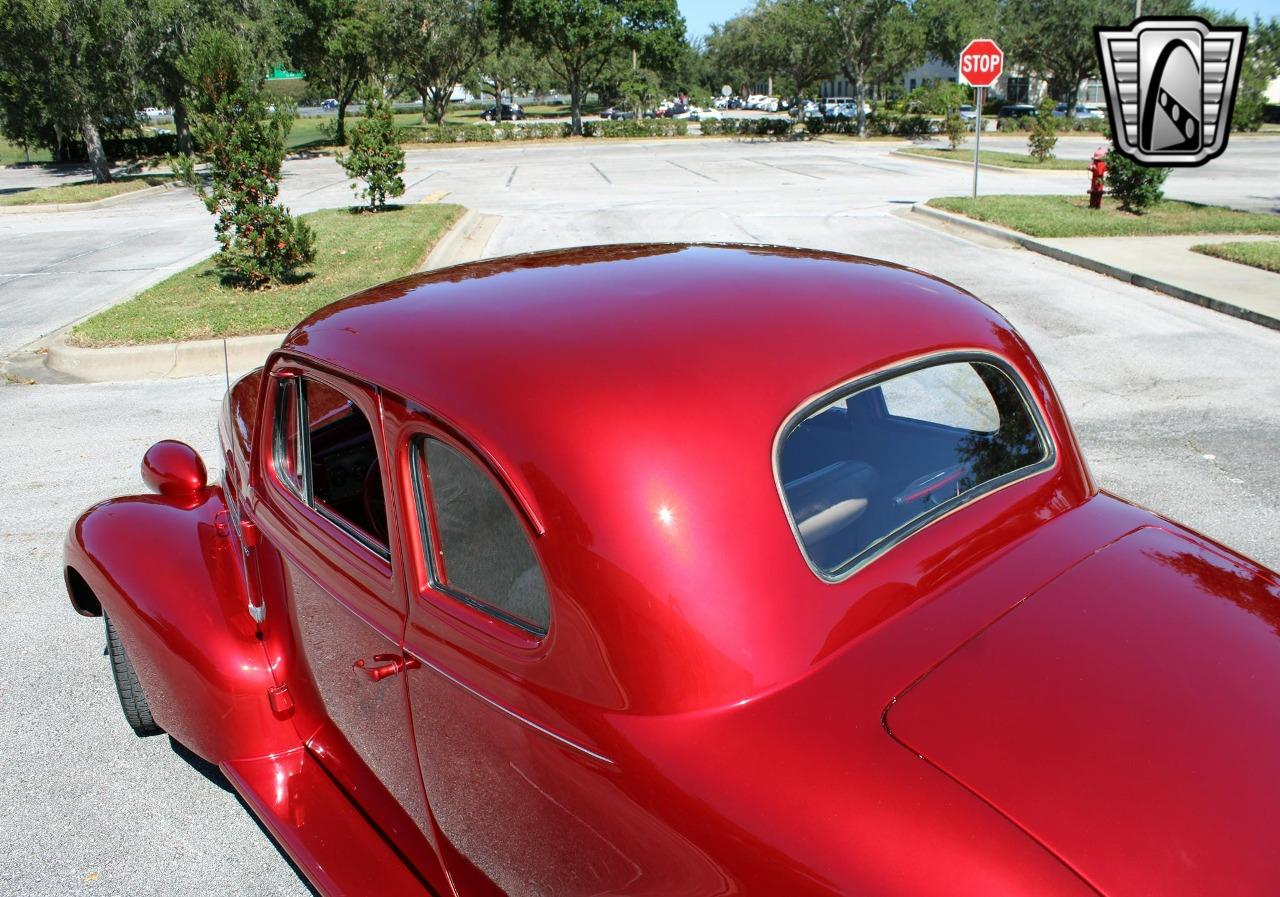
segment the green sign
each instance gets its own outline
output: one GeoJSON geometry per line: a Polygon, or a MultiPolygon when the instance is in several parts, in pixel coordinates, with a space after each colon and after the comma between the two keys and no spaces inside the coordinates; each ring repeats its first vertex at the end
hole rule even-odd
{"type": "Polygon", "coordinates": [[[290,71],[280,67],[274,67],[267,80],[288,80],[305,79],[306,73],[290,71]]]}

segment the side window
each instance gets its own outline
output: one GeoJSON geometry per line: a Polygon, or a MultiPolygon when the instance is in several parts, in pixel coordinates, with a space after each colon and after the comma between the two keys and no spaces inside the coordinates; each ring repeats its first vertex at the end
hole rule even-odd
{"type": "Polygon", "coordinates": [[[279,479],[306,503],[384,559],[390,556],[387,544],[387,519],[380,466],[372,427],[363,412],[346,395],[315,379],[296,377],[281,382],[277,405],[274,446],[275,464],[279,479]]]}
{"type": "Polygon", "coordinates": [[[302,472],[303,468],[302,443],[299,438],[300,414],[299,398],[300,380],[296,378],[288,378],[279,382],[276,410],[274,452],[276,469],[281,480],[299,497],[303,497],[304,492],[302,472]]]}
{"type": "Polygon", "coordinates": [[[895,417],[927,422],[958,429],[989,433],[997,430],[1000,424],[1000,413],[992,394],[975,367],[967,364],[951,364],[925,368],[908,375],[887,380],[879,387],[888,413],[895,417]]]}
{"type": "MultiPolygon", "coordinates": [[[[491,478],[460,452],[438,440],[425,438],[415,444],[419,470],[424,459],[439,542],[431,568],[433,584],[447,593],[537,635],[545,634],[549,623],[549,607],[546,585],[525,529],[491,478]]],[[[425,514],[425,498],[420,480],[416,485],[420,514],[425,514]]]]}

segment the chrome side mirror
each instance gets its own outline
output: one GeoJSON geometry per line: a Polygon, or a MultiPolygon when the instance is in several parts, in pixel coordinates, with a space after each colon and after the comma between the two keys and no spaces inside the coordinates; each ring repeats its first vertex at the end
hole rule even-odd
{"type": "Polygon", "coordinates": [[[187,444],[174,440],[164,440],[155,444],[145,453],[141,466],[141,473],[144,483],[155,492],[168,496],[189,496],[203,492],[207,486],[207,470],[199,454],[187,444]]]}

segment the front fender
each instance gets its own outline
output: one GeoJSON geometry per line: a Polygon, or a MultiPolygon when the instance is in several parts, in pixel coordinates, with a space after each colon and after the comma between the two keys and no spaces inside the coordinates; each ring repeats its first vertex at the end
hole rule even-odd
{"type": "Polygon", "coordinates": [[[66,578],[73,607],[84,615],[108,614],[117,627],[157,724],[194,752],[213,763],[267,755],[299,746],[290,722],[274,714],[267,693],[275,684],[257,626],[249,614],[239,543],[227,522],[225,499],[221,488],[211,487],[192,497],[146,495],[112,499],[90,508],[72,526],[65,545],[66,578]]]}

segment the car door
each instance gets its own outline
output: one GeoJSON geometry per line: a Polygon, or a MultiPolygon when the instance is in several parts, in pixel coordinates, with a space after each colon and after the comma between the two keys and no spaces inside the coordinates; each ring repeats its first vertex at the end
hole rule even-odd
{"type": "Polygon", "coordinates": [[[268,418],[272,432],[258,450],[264,458],[257,514],[264,550],[259,560],[264,589],[276,592],[274,606],[286,608],[285,627],[267,619],[293,702],[292,719],[307,748],[428,878],[438,865],[413,742],[400,645],[406,617],[406,600],[398,566],[395,512],[385,505],[385,455],[381,432],[381,399],[377,391],[328,372],[289,362],[273,370],[268,418]]]}

